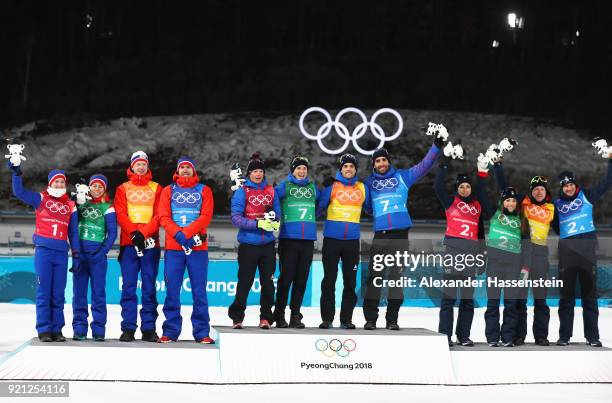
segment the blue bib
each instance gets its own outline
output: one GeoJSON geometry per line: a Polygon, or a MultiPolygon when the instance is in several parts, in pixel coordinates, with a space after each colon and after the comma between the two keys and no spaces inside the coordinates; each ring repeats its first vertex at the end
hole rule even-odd
{"type": "Polygon", "coordinates": [[[186,227],[201,215],[202,198],[202,191],[205,185],[199,184],[191,188],[182,188],[173,183],[172,188],[171,205],[173,221],[181,227],[186,227]]]}
{"type": "Polygon", "coordinates": [[[581,190],[578,195],[573,201],[569,202],[559,199],[554,200],[555,206],[559,215],[560,238],[566,238],[581,234],[595,231],[593,220],[593,206],[587,199],[581,190]]]}
{"type": "Polygon", "coordinates": [[[373,179],[370,185],[372,196],[373,209],[374,217],[379,217],[387,214],[404,212],[407,213],[408,188],[399,174],[397,172],[394,176],[383,179],[373,179]]]}

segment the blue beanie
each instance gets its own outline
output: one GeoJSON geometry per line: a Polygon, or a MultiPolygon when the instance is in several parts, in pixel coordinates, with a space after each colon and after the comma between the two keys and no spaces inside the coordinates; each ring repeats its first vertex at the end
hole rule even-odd
{"type": "Polygon", "coordinates": [[[52,185],[50,184],[55,180],[59,178],[63,178],[66,182],[67,181],[65,171],[57,169],[53,169],[48,175],[48,185],[52,185]]]}
{"type": "Polygon", "coordinates": [[[104,175],[100,174],[95,174],[90,177],[89,182],[89,186],[90,186],[94,183],[99,183],[103,185],[105,190],[109,189],[108,188],[108,180],[104,175]]]}
{"type": "Polygon", "coordinates": [[[194,160],[189,157],[185,156],[181,156],[178,160],[176,168],[177,172],[178,170],[178,169],[181,165],[186,164],[190,165],[194,172],[194,174],[196,170],[194,160]]]}

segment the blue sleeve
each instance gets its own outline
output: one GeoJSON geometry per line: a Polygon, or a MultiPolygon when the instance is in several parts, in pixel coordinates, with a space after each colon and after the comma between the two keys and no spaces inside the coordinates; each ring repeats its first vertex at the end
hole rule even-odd
{"type": "Polygon", "coordinates": [[[75,206],[71,215],[69,224],[68,229],[68,236],[73,255],[76,251],[77,255],[80,251],[80,244],[78,226],[78,212],[75,206]]]}
{"type": "Polygon", "coordinates": [[[364,187],[366,192],[366,196],[365,201],[363,208],[365,213],[369,215],[373,215],[372,197],[370,187],[370,183],[369,176],[364,182],[364,187]]]}
{"type": "Polygon", "coordinates": [[[116,214],[113,209],[112,211],[105,213],[106,237],[103,243],[102,247],[106,254],[112,247],[117,236],[117,227],[116,214]]]}
{"type": "Polygon", "coordinates": [[[494,175],[496,179],[497,185],[500,192],[504,190],[507,186],[507,184],[504,173],[503,168],[501,163],[495,163],[493,167],[494,175]]]}
{"type": "Polygon", "coordinates": [[[400,170],[399,172],[407,186],[409,187],[418,181],[430,171],[434,164],[438,156],[440,150],[437,146],[433,145],[432,146],[424,158],[416,165],[407,170],[400,170]]]}
{"type": "Polygon", "coordinates": [[[22,176],[12,175],[12,188],[14,196],[16,197],[25,203],[31,206],[35,209],[39,206],[42,200],[42,194],[28,190],[23,187],[22,176]]]}
{"type": "MultiPolygon", "coordinates": [[[[276,192],[275,190],[275,194],[273,204],[274,209],[277,219],[280,220],[282,215],[280,200],[280,198],[276,192]]],[[[283,194],[284,192],[284,184],[283,186],[283,194]]]]}
{"type": "Polygon", "coordinates": [[[316,217],[320,217],[325,214],[326,211],[329,205],[330,201],[332,186],[327,186],[329,187],[324,188],[322,192],[320,192],[320,196],[318,200],[317,206],[316,217]]]}
{"type": "Polygon", "coordinates": [[[494,214],[496,210],[495,206],[491,201],[487,194],[486,187],[486,177],[478,175],[476,192],[478,200],[482,207],[482,216],[484,220],[489,220],[494,214]]]}
{"type": "Polygon", "coordinates": [[[283,181],[275,187],[276,196],[280,199],[282,199],[285,197],[286,191],[286,181],[283,181]]]}
{"type": "Polygon", "coordinates": [[[605,178],[600,182],[596,185],[591,188],[585,189],[584,190],[585,195],[590,202],[593,203],[597,202],[606,192],[612,185],[612,160],[609,160],[607,173],[605,178]]]}
{"type": "Polygon", "coordinates": [[[231,220],[233,225],[238,228],[248,230],[252,230],[257,228],[257,224],[256,220],[251,220],[244,216],[244,214],[246,203],[245,193],[243,188],[238,188],[234,193],[231,200],[231,220]]]}
{"type": "Polygon", "coordinates": [[[447,192],[445,188],[445,183],[446,173],[449,166],[445,165],[439,165],[436,175],[434,185],[434,189],[437,196],[443,206],[444,210],[446,210],[452,205],[453,199],[447,192]]]}

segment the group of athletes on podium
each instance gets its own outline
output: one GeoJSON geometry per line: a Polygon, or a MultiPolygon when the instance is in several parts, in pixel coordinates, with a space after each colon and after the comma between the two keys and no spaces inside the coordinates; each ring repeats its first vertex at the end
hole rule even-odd
{"type": "MultiPolygon", "coordinates": [[[[400,249],[408,250],[408,236],[412,223],[408,210],[409,189],[438,164],[434,188],[448,218],[444,241],[446,255],[487,252],[487,276],[516,280],[527,273],[532,278],[546,278],[549,266],[548,251],[549,228],[559,233],[559,272],[563,284],[559,304],[560,329],[557,345],[566,346],[572,336],[576,281],[580,281],[585,339],[590,346],[600,347],[596,287],[596,232],[593,222],[593,206],[612,184],[612,160],[608,162],[607,176],[600,184],[588,189],[580,186],[572,172],[566,170],[559,175],[559,194],[553,195],[547,178],[537,175],[527,182],[528,190],[524,195],[506,184],[500,160],[493,167],[501,195],[490,201],[485,188],[490,165],[478,164],[475,183],[470,174],[458,174],[451,192],[445,189],[445,179],[451,160],[440,153],[445,143],[438,137],[421,162],[408,169],[395,169],[386,148],[377,149],[370,158],[373,172],[362,181],[357,180],[358,160],[351,154],[342,155],[332,184],[320,190],[309,176],[309,159],[300,155],[292,159],[287,179],[274,187],[266,182],[265,163],[258,153],[251,157],[231,199],[231,221],[238,229],[238,282],[235,298],[228,311],[234,329],[242,329],[248,295],[258,270],[261,287],[259,328],[303,328],[301,309],[317,237],[316,217],[325,216],[322,253],[324,275],[321,285],[321,329],[332,328],[336,311],[335,286],[340,266],[344,285],[340,310],[340,328],[355,329],[352,318],[356,302],[357,271],[360,259],[360,222],[362,211],[373,216],[373,239],[363,303],[366,330],[376,329],[381,295],[380,278],[400,279],[404,266],[390,265],[380,271],[372,270],[372,257],[377,254],[395,254],[400,249]],[[273,281],[278,251],[280,274],[276,289],[273,281]],[[486,237],[483,222],[491,221],[486,237]],[[290,311],[287,323],[287,303],[290,311]]],[[[180,293],[186,269],[189,276],[193,297],[192,328],[196,343],[212,344],[206,291],[208,259],[206,231],[214,211],[212,190],[200,181],[193,158],[181,157],[177,162],[172,183],[164,188],[153,180],[146,152],[136,151],[131,158],[126,181],[117,187],[113,204],[108,199],[108,180],[102,173],[90,176],[88,197],[72,199],[68,196],[66,172],[54,170],[48,174],[48,188],[38,193],[23,187],[21,166],[9,161],[14,195],[35,209],[36,328],[41,342],[65,341],[63,307],[68,268],[68,253],[71,249],[73,284],[73,340],[88,339],[88,290],[91,286],[91,333],[93,340],[104,341],[107,316],[105,286],[108,254],[121,228],[119,261],[122,275],[121,306],[121,341],[134,341],[138,314],[137,283],[141,277],[140,327],[143,341],[167,343],[177,341],[182,329],[180,293]],[[163,308],[165,317],[160,338],[156,331],[157,308],[156,285],[161,249],[158,227],[165,228],[164,278],[167,292],[163,308]]],[[[527,331],[527,307],[525,291],[487,287],[488,302],[485,315],[487,343],[492,347],[524,344],[527,331]],[[504,294],[503,320],[500,325],[500,296],[504,294]]],[[[449,344],[471,346],[470,331],[474,313],[473,287],[444,288],[439,317],[439,332],[448,335],[449,344]],[[454,306],[459,298],[459,310],[453,342],[454,306]]],[[[533,336],[537,345],[547,345],[549,314],[545,288],[533,288],[534,302],[533,336]]],[[[402,288],[387,289],[386,329],[399,330],[398,313],[404,299],[402,288]]],[[[476,271],[451,269],[444,272],[446,280],[477,276],[476,271]]]]}

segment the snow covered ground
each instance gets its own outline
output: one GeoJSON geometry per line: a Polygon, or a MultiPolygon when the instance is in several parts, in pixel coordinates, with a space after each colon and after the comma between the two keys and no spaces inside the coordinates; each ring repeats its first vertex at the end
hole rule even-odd
{"type": "MultiPolygon", "coordinates": [[[[199,401],[216,402],[229,402],[233,401],[252,402],[290,401],[294,402],[337,401],[369,402],[374,401],[394,402],[417,401],[490,402],[500,403],[521,401],[528,402],[608,402],[612,393],[612,384],[556,384],[534,385],[460,386],[372,385],[220,385],[216,386],[180,384],[125,382],[70,382],[71,398],[58,400],[105,402],[110,400],[131,401],[145,397],[154,401],[166,401],[170,399],[183,402],[199,401]]],[[[3,325],[0,340],[0,362],[6,353],[10,352],[35,335],[34,324],[34,305],[0,304],[0,317],[3,325]]],[[[437,309],[421,308],[407,308],[400,311],[400,325],[407,327],[420,327],[437,330],[437,309]]],[[[600,308],[600,329],[604,345],[612,346],[612,308],[600,308]]],[[[117,338],[120,333],[120,307],[112,304],[109,308],[109,317],[107,334],[108,338],[117,338]]],[[[484,309],[477,309],[472,330],[472,338],[476,341],[484,341],[484,309]]],[[[226,308],[211,308],[212,325],[229,325],[231,322],[226,313],[226,308]]],[[[303,312],[307,326],[317,326],[320,320],[318,308],[305,308],[303,312]]],[[[577,307],[573,342],[583,342],[581,312],[577,307]]],[[[549,340],[556,341],[558,326],[556,308],[552,308],[549,340]]],[[[188,340],[191,333],[189,318],[191,308],[186,306],[183,310],[184,319],[183,338],[188,340]]],[[[250,306],[244,324],[255,325],[258,320],[258,307],[250,306]]],[[[362,309],[356,308],[354,318],[356,324],[363,325],[362,309]]],[[[66,322],[70,324],[72,315],[70,306],[65,306],[66,322]]],[[[69,324],[63,333],[67,336],[73,335],[69,324]]],[[[163,314],[160,309],[159,328],[163,319],[163,314]]],[[[531,324],[532,312],[530,308],[529,315],[531,324]]],[[[385,322],[381,318],[379,326],[385,322]]],[[[532,366],[536,363],[524,363],[532,366]]]]}

